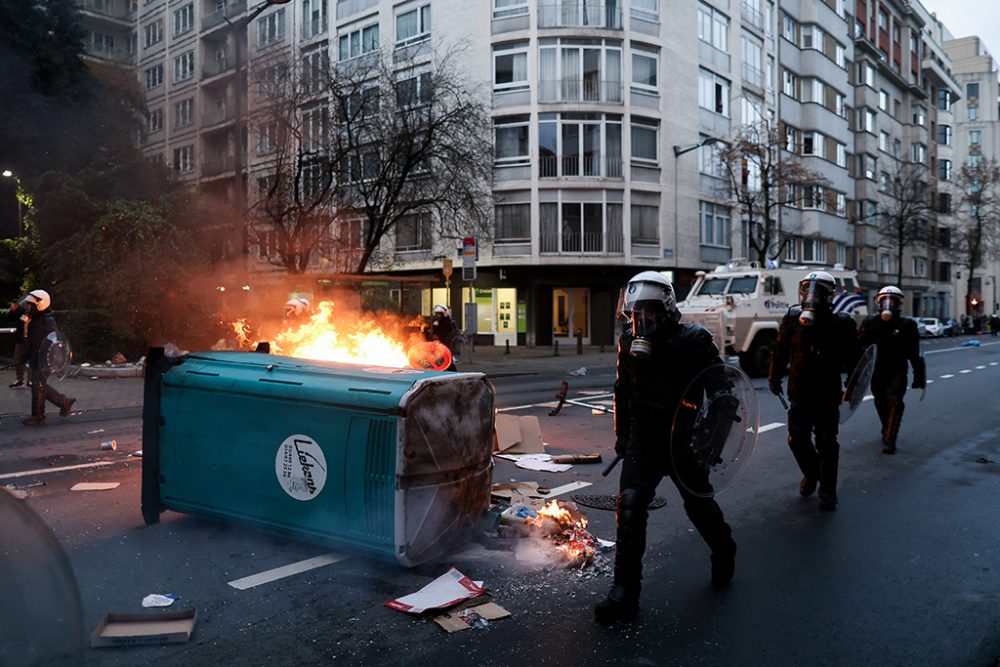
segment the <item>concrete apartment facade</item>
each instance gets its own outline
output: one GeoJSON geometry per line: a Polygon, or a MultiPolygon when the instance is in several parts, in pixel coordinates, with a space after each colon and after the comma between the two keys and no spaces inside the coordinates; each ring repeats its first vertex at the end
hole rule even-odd
{"type": "MultiPolygon", "coordinates": [[[[495,143],[496,234],[480,241],[475,283],[460,281],[461,249],[435,242],[402,251],[389,246],[397,275],[431,277],[418,294],[405,300],[410,310],[445,301],[462,321],[469,301],[477,303],[476,320],[459,322],[484,344],[549,345],[557,341],[614,344],[614,307],[621,284],[645,268],[664,271],[684,294],[699,271],[750,254],[739,212],[726,197],[714,146],[698,146],[707,139],[726,140],[752,121],[778,122],[787,139],[783,149],[826,177],[829,187],[811,192],[802,205],[782,207],[781,231],[788,240],[782,262],[797,265],[844,265],[859,269],[861,284],[868,293],[895,279],[895,269],[870,215],[880,198],[879,174],[901,158],[926,167],[928,188],[936,192],[939,160],[957,148],[939,143],[938,125],[949,124],[961,91],[951,74],[940,25],[917,4],[898,0],[706,0],[668,4],[663,0],[404,0],[296,0],[263,8],[238,0],[141,0],[134,13],[135,67],[148,104],[147,154],[170,165],[177,176],[224,200],[254,197],[255,183],[267,177],[269,159],[251,122],[253,77],[278,56],[328,68],[380,49],[389,56],[461,46],[465,71],[490,91],[495,143]],[[444,259],[456,261],[448,291],[441,270],[444,259]],[[936,104],[940,90],[949,90],[947,110],[936,104]]],[[[904,255],[904,289],[914,293],[912,313],[933,316],[956,315],[956,281],[930,241],[904,255]]],[[[306,291],[322,292],[324,261],[320,256],[306,291]]]]}

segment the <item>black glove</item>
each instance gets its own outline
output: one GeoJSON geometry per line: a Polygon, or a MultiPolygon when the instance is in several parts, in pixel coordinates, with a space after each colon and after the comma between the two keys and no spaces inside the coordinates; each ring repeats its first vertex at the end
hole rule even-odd
{"type": "Polygon", "coordinates": [[[782,383],[781,378],[773,378],[769,380],[769,387],[772,393],[776,395],[781,396],[783,393],[782,383]]]}
{"type": "Polygon", "coordinates": [[[926,386],[926,364],[923,357],[920,357],[912,363],[913,367],[913,380],[911,388],[916,389],[924,389],[926,386]]]}
{"type": "Polygon", "coordinates": [[[615,442],[614,449],[616,456],[624,457],[625,453],[627,449],[628,441],[626,437],[622,436],[617,436],[615,442]]]}

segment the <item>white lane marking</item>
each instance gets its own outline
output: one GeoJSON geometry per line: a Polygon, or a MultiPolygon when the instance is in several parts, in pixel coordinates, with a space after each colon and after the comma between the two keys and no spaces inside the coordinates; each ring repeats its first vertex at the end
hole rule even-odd
{"type": "Polygon", "coordinates": [[[974,368],[978,370],[984,369],[987,367],[984,365],[978,365],[974,368]]]}
{"type": "Polygon", "coordinates": [[[966,347],[962,347],[958,346],[950,348],[935,350],[928,350],[923,352],[924,355],[934,354],[938,353],[959,351],[964,350],[975,349],[975,347],[986,347],[1000,344],[1000,342],[996,342],[992,343],[982,343],[978,346],[966,347]]]}
{"type": "Polygon", "coordinates": [[[601,411],[610,413],[614,412],[613,408],[607,407],[573,399],[566,399],[565,402],[569,404],[601,411]]]}
{"type": "Polygon", "coordinates": [[[960,371],[958,371],[962,374],[967,374],[973,372],[969,369],[964,369],[960,371]]]}
{"type": "Polygon", "coordinates": [[[875,399],[873,395],[867,395],[863,397],[863,401],[867,401],[875,399]]]}
{"type": "Polygon", "coordinates": [[[253,575],[228,582],[230,586],[239,590],[244,590],[321,567],[344,560],[349,557],[348,555],[331,552],[319,556],[269,570],[253,575]]]}
{"type": "Polygon", "coordinates": [[[503,412],[517,410],[527,409],[532,408],[537,406],[533,404],[528,404],[526,405],[514,406],[502,408],[497,409],[497,412],[503,412]]]}
{"type": "Polygon", "coordinates": [[[998,364],[998,362],[990,362],[989,365],[992,366],[997,366],[998,364]]]}
{"type": "Polygon", "coordinates": [[[576,481],[551,489],[549,493],[545,495],[546,498],[550,498],[583,488],[593,485],[589,482],[576,481]]]}
{"type": "Polygon", "coordinates": [[[73,470],[113,465],[114,462],[108,461],[103,461],[84,464],[51,468],[31,470],[14,473],[8,473],[0,475],[0,479],[6,479],[59,472],[73,470]]]}
{"type": "Polygon", "coordinates": [[[927,379],[929,380],[926,380],[926,384],[930,384],[934,382],[935,381],[931,379],[927,379]]]}
{"type": "Polygon", "coordinates": [[[941,379],[949,379],[955,377],[953,374],[945,374],[940,376],[941,379]]]}
{"type": "Polygon", "coordinates": [[[768,431],[777,429],[786,425],[782,422],[773,422],[760,427],[759,426],[758,433],[763,433],[768,431]]]}
{"type": "Polygon", "coordinates": [[[588,396],[592,398],[603,397],[608,397],[613,395],[612,393],[599,390],[581,390],[576,393],[583,396],[588,396]]]}

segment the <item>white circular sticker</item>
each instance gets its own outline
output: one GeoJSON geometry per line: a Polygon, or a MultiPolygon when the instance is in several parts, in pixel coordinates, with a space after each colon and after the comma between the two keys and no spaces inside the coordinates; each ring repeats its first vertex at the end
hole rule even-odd
{"type": "Polygon", "coordinates": [[[310,500],[318,496],[324,487],[327,475],[327,466],[323,452],[318,443],[309,436],[297,434],[287,437],[277,450],[275,465],[276,475],[279,483],[288,495],[298,500],[310,500]]]}

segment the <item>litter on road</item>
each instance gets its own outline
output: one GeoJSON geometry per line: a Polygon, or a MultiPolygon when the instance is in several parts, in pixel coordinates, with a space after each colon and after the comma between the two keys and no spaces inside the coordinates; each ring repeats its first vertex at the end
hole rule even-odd
{"type": "Polygon", "coordinates": [[[80,482],[70,488],[71,491],[98,491],[115,489],[120,486],[120,482],[80,482]]]}
{"type": "Polygon", "coordinates": [[[452,566],[450,570],[414,593],[385,603],[389,607],[406,613],[419,614],[432,609],[442,609],[454,605],[463,600],[481,595],[486,592],[482,582],[473,581],[452,566]]]}

